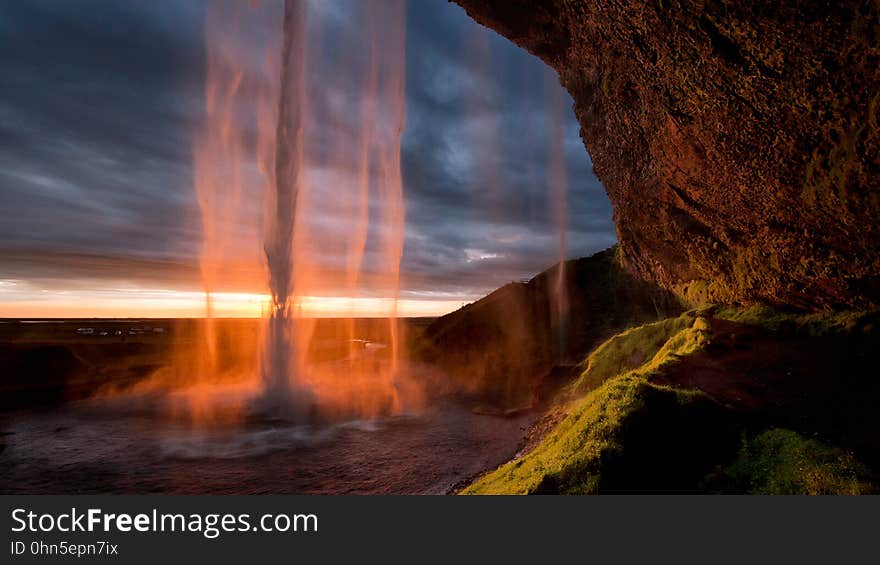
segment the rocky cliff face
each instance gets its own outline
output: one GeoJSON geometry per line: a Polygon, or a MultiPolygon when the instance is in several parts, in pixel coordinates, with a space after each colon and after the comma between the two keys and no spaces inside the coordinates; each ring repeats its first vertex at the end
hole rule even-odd
{"type": "Polygon", "coordinates": [[[873,0],[750,2],[715,0],[456,0],[472,17],[537,55],[558,71],[561,81],[573,97],[584,143],[613,202],[621,251],[629,271],[693,301],[759,301],[810,308],[833,306],[880,307],[880,39],[880,2],[873,0]]]}

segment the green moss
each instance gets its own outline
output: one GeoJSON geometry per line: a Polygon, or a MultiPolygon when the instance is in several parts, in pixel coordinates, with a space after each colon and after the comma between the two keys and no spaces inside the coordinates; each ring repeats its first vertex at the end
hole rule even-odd
{"type": "MultiPolygon", "coordinates": [[[[735,458],[739,444],[737,428],[741,423],[721,422],[731,414],[703,393],[660,386],[651,382],[652,377],[687,356],[702,350],[712,341],[713,319],[760,326],[770,330],[817,336],[851,335],[874,331],[880,322],[878,314],[854,311],[806,313],[785,311],[766,306],[709,306],[671,318],[629,329],[604,342],[583,363],[583,372],[567,391],[568,404],[557,407],[567,414],[533,451],[489,473],[464,490],[465,494],[595,493],[622,490],[663,490],[694,470],[703,469],[700,478],[715,464],[735,458]]],[[[849,455],[787,431],[773,431],[744,444],[734,464],[722,472],[721,484],[735,484],[734,492],[758,492],[853,493],[864,492],[868,484],[860,479],[859,467],[849,455]]],[[[687,479],[677,485],[687,491],[687,479]]]]}
{"type": "Polygon", "coordinates": [[[864,174],[862,162],[859,155],[859,146],[871,130],[876,128],[876,117],[880,94],[869,101],[867,115],[855,114],[849,117],[853,125],[843,132],[838,132],[839,140],[827,152],[816,149],[805,169],[805,179],[802,197],[806,203],[813,207],[822,202],[835,197],[841,202],[845,202],[848,196],[847,187],[851,176],[864,174]]]}
{"type": "MultiPolygon", "coordinates": [[[[711,412],[721,410],[710,398],[701,393],[658,386],[648,382],[649,377],[680,358],[700,350],[709,340],[710,323],[695,312],[630,329],[603,343],[585,362],[585,370],[569,391],[570,396],[579,396],[568,408],[568,415],[532,452],[499,468],[465,489],[464,494],[560,492],[565,493],[598,493],[602,484],[616,479],[602,476],[604,471],[618,463],[625,454],[622,438],[627,435],[627,450],[645,453],[645,444],[652,444],[648,451],[668,441],[678,441],[688,435],[688,431],[670,431],[670,426],[675,427],[681,413],[712,404],[711,412]],[[653,421],[648,427],[658,435],[649,441],[638,441],[633,428],[653,421]]],[[[695,428],[690,421],[684,428],[695,428]]],[[[688,458],[680,456],[678,460],[683,462],[688,458]]]]}
{"type": "Polygon", "coordinates": [[[715,282],[704,280],[693,280],[676,289],[676,294],[681,297],[682,301],[689,306],[694,307],[699,307],[713,302],[716,289],[714,288],[715,282]]]}
{"type": "MultiPolygon", "coordinates": [[[[651,452],[662,451],[662,442],[655,436],[649,441],[638,441],[636,428],[660,431],[671,422],[678,411],[714,403],[703,394],[654,385],[631,373],[610,380],[575,403],[567,416],[533,451],[521,458],[508,463],[478,480],[464,490],[462,494],[532,494],[546,492],[556,492],[564,494],[585,494],[599,492],[604,484],[620,478],[627,473],[621,470],[621,462],[628,451],[646,449],[651,452]],[[613,467],[619,474],[607,473],[613,467]],[[627,436],[626,450],[623,440],[627,436]]],[[[675,463],[682,458],[657,456],[656,465],[675,463]]],[[[643,483],[651,479],[640,465],[634,465],[643,483]]],[[[674,442],[682,438],[679,434],[669,433],[663,437],[674,442]]],[[[650,473],[659,473],[659,468],[653,468],[650,473]]]]}
{"type": "Polygon", "coordinates": [[[698,316],[694,321],[692,328],[697,331],[709,332],[711,329],[710,325],[707,319],[702,316],[698,316]]]}
{"type": "Polygon", "coordinates": [[[703,348],[709,341],[709,324],[704,318],[699,317],[694,320],[693,326],[682,330],[670,338],[650,361],[638,369],[638,373],[644,376],[648,376],[659,371],[668,364],[673,363],[682,357],[695,353],[703,348]]]}
{"type": "Polygon", "coordinates": [[[807,439],[793,431],[784,429],[771,429],[760,434],[752,440],[745,442],[737,458],[724,472],[734,490],[754,494],[802,494],[817,495],[822,494],[853,495],[864,494],[871,491],[870,483],[865,480],[867,474],[864,467],[847,452],[832,448],[816,440],[807,439]]]}
{"type": "Polygon", "coordinates": [[[678,317],[647,324],[627,330],[613,337],[598,347],[584,362],[584,371],[572,385],[569,392],[573,396],[579,396],[597,387],[610,378],[629,371],[635,371],[637,375],[646,376],[681,356],[690,354],[700,349],[708,340],[709,323],[703,318],[697,317],[694,312],[688,312],[678,317]]]}
{"type": "Polygon", "coordinates": [[[775,331],[785,331],[801,335],[821,336],[874,331],[877,314],[864,311],[831,311],[811,313],[790,312],[763,305],[757,305],[748,307],[725,306],[712,309],[712,315],[718,318],[740,323],[759,326],[775,331]]]}
{"type": "Polygon", "coordinates": [[[739,296],[753,296],[760,295],[763,288],[773,285],[779,271],[779,265],[778,258],[770,251],[786,243],[770,237],[770,234],[765,232],[764,237],[768,238],[764,246],[744,246],[738,247],[730,262],[731,271],[728,281],[731,288],[730,297],[739,296]]]}
{"type": "Polygon", "coordinates": [[[652,377],[689,355],[704,349],[712,341],[713,318],[760,326],[771,330],[818,336],[845,336],[874,331],[880,322],[876,313],[852,312],[797,313],[766,307],[709,306],[661,321],[629,329],[604,342],[583,362],[584,372],[568,390],[568,404],[556,407],[567,414],[533,451],[489,473],[464,490],[464,494],[592,493],[641,490],[694,489],[712,467],[723,461],[736,461],[704,482],[699,488],[724,491],[766,493],[862,493],[871,487],[863,478],[863,468],[848,454],[785,430],[770,430],[743,444],[739,438],[742,422],[735,422],[731,413],[703,393],[661,386],[652,382],[652,377]],[[695,472],[701,473],[691,484],[686,477],[695,472]]]}

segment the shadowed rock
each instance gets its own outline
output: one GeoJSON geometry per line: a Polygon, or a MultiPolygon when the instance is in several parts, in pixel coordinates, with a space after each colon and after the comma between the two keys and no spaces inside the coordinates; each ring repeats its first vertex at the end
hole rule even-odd
{"type": "Polygon", "coordinates": [[[808,308],[831,306],[877,307],[880,302],[880,186],[880,130],[880,5],[869,1],[756,3],[724,1],[625,0],[619,3],[581,0],[456,0],[472,17],[534,53],[558,71],[562,83],[572,95],[584,142],[613,204],[621,253],[629,270],[694,302],[762,301],[808,308]]]}

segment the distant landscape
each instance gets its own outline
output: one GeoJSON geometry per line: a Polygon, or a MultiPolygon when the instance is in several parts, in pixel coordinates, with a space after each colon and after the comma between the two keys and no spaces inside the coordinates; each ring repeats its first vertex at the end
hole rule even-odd
{"type": "MultiPolygon", "coordinates": [[[[560,350],[542,286],[553,270],[524,283],[516,283],[442,318],[401,319],[408,335],[407,366],[429,393],[428,409],[410,420],[380,420],[366,428],[333,433],[363,435],[356,439],[318,439],[317,428],[251,422],[249,433],[294,433],[293,439],[243,446],[235,439],[196,428],[189,451],[162,449],[150,465],[181,465],[213,458],[220,467],[300,452],[305,444],[323,457],[341,448],[337,441],[361,443],[378,430],[428,439],[433,433],[431,426],[455,413],[460,436],[446,436],[452,450],[496,436],[497,443],[459,461],[470,474],[448,476],[445,486],[410,470],[411,492],[520,493],[589,492],[875,493],[880,462],[880,417],[875,408],[880,398],[880,384],[869,376],[873,355],[880,345],[880,317],[877,313],[847,311],[810,314],[755,306],[703,306],[686,310],[661,292],[649,290],[619,269],[614,249],[567,264],[573,316],[591,314],[560,350]],[[514,309],[533,313],[528,324],[509,323],[504,314],[514,309]],[[516,460],[493,470],[492,466],[516,455],[516,460]]],[[[60,492],[89,487],[82,464],[62,459],[52,462],[19,461],[15,435],[34,433],[16,426],[54,408],[89,427],[113,414],[125,428],[157,409],[153,403],[133,403],[131,393],[168,363],[175,348],[192,346],[201,320],[3,320],[2,362],[16,378],[3,380],[3,443],[16,446],[0,454],[0,463],[8,470],[36,465],[73,471],[46,479],[43,488],[60,492]]],[[[322,364],[343,361],[352,351],[344,339],[346,321],[319,319],[310,355],[322,364]]],[[[244,347],[229,347],[222,364],[246,366],[254,361],[235,354],[257,350],[259,320],[218,320],[222,340],[244,341],[244,347]]],[[[285,460],[290,474],[272,489],[343,489],[343,483],[320,487],[302,478],[295,463],[285,460]]],[[[356,332],[364,347],[386,331],[384,319],[357,319],[356,332]]],[[[380,492],[397,487],[379,478],[396,476],[398,466],[375,468],[380,492]]],[[[111,473],[126,462],[101,461],[85,467],[111,473]]],[[[136,484],[101,481],[94,484],[110,489],[140,490],[136,484]]],[[[67,441],[69,422],[40,442],[67,441]]],[[[184,492],[202,492],[197,483],[185,483],[184,492]]],[[[127,442],[142,432],[128,431],[127,442]]],[[[5,482],[5,490],[20,490],[5,482]]]]}
{"type": "Polygon", "coordinates": [[[288,0],[155,3],[128,0],[92,0],[87,10],[72,2],[0,2],[0,61],[10,85],[0,96],[0,494],[585,494],[640,493],[827,495],[880,494],[880,2],[864,0],[763,2],[634,0],[288,0]]]}

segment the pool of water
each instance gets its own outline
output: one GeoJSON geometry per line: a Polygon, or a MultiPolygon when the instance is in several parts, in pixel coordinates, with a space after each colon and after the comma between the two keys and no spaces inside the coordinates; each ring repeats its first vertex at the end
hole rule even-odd
{"type": "Polygon", "coordinates": [[[121,401],[94,400],[48,409],[0,414],[0,493],[185,493],[256,494],[264,493],[315,494],[381,493],[444,494],[464,480],[500,464],[514,455],[534,417],[528,413],[506,418],[476,414],[461,403],[446,398],[432,403],[418,414],[317,425],[301,425],[279,421],[265,421],[215,429],[195,428],[121,401]]]}

